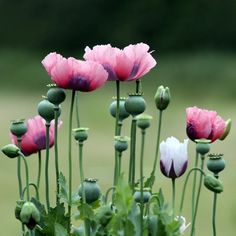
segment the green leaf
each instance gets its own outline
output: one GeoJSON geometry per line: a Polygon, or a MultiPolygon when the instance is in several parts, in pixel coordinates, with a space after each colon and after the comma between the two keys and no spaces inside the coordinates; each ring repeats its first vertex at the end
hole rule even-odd
{"type": "Polygon", "coordinates": [[[119,178],[115,193],[114,199],[114,203],[118,210],[120,214],[128,215],[128,214],[131,209],[133,201],[132,191],[130,187],[124,180],[123,175],[119,178]]]}
{"type": "Polygon", "coordinates": [[[67,235],[67,230],[60,224],[59,223],[55,223],[54,228],[55,226],[55,236],[67,236],[68,234],[67,235]]]}
{"type": "Polygon", "coordinates": [[[147,188],[151,188],[151,190],[153,186],[155,181],[155,176],[153,172],[151,172],[150,177],[148,177],[144,184],[144,187],[147,188]]]}
{"type": "Polygon", "coordinates": [[[60,172],[58,182],[59,180],[59,185],[60,189],[59,196],[61,200],[62,201],[68,204],[69,202],[69,194],[67,182],[65,176],[61,173],[63,172],[60,172]]]}
{"type": "Polygon", "coordinates": [[[54,228],[55,223],[61,224],[64,228],[67,228],[69,223],[70,223],[69,217],[66,215],[65,214],[65,208],[63,203],[62,203],[54,208],[50,208],[49,212],[45,217],[45,226],[43,229],[43,233],[45,233],[47,235],[55,235],[55,226],[54,228]]]}
{"type": "Polygon", "coordinates": [[[76,218],[76,219],[80,219],[82,220],[87,219],[94,220],[95,218],[94,213],[92,208],[89,204],[85,203],[83,203],[79,206],[78,207],[79,213],[76,218]]]}

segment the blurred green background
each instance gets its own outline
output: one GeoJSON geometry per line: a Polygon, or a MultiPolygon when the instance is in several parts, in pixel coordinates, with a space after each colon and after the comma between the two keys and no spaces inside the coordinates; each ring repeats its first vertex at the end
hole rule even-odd
{"type": "MultiPolygon", "coordinates": [[[[215,153],[219,152],[225,154],[227,166],[221,177],[224,184],[224,192],[219,196],[217,220],[218,235],[235,235],[236,206],[235,175],[236,160],[234,156],[234,151],[236,135],[234,130],[235,116],[236,83],[235,79],[236,71],[236,1],[232,0],[223,1],[217,0],[181,1],[165,0],[122,0],[118,1],[114,0],[21,0],[0,0],[0,100],[1,114],[0,119],[1,147],[9,142],[9,130],[10,120],[21,118],[28,118],[37,114],[37,104],[41,99],[41,95],[46,93],[46,84],[50,83],[50,79],[45,72],[41,65],[41,60],[52,50],[67,56],[82,58],[84,47],[110,43],[114,46],[121,47],[140,42],[148,43],[158,64],[143,80],[144,96],[148,103],[147,112],[154,116],[152,127],[149,131],[145,157],[145,172],[147,176],[151,169],[155,147],[157,112],[154,105],[153,98],[158,85],[170,86],[172,97],[170,106],[164,115],[164,127],[162,133],[162,140],[172,135],[182,140],[186,138],[185,129],[185,108],[191,106],[196,106],[217,111],[224,119],[231,118],[233,123],[230,135],[224,142],[214,142],[211,152],[215,153]]],[[[92,93],[80,94],[80,102],[81,122],[83,126],[90,127],[89,136],[85,150],[86,177],[97,177],[104,192],[112,184],[113,170],[113,146],[114,120],[108,115],[108,107],[115,92],[115,84],[109,81],[103,88],[92,93]]],[[[14,216],[15,202],[18,198],[18,191],[16,173],[16,161],[5,158],[1,153],[0,178],[0,230],[7,236],[17,235],[20,227],[14,216]]],[[[212,235],[211,222],[212,194],[204,189],[200,202],[197,236],[205,236],[212,235]]],[[[63,106],[62,120],[63,126],[60,131],[60,164],[63,172],[67,177],[67,143],[68,111],[70,95],[68,90],[68,97],[63,106]]],[[[156,188],[162,187],[168,201],[171,200],[170,181],[158,174],[156,188]]],[[[74,145],[74,190],[79,184],[78,163],[76,145],[74,145]]],[[[37,166],[37,155],[29,157],[31,181],[35,181],[37,166]]],[[[134,83],[122,83],[121,88],[123,97],[134,90],[134,83]]],[[[55,191],[54,179],[53,152],[51,150],[51,199],[55,191]]],[[[189,149],[190,167],[194,160],[194,146],[191,142],[189,149]]],[[[190,197],[186,201],[185,215],[190,222],[190,197]]],[[[124,134],[129,136],[130,119],[125,124],[124,134]]],[[[127,169],[128,153],[124,157],[124,169],[127,169]]],[[[181,193],[182,177],[177,187],[181,193]]],[[[44,192],[41,188],[42,199],[44,192]]]]}

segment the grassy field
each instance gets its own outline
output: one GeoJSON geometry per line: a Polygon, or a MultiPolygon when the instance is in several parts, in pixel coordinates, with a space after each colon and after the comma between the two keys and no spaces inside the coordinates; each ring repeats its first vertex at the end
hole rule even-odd
{"type": "MultiPolygon", "coordinates": [[[[155,145],[157,121],[157,112],[154,105],[153,97],[157,87],[161,84],[168,85],[171,90],[172,98],[170,106],[164,115],[162,140],[172,135],[182,140],[186,138],[185,129],[185,111],[186,107],[197,105],[199,107],[216,110],[224,119],[231,118],[233,122],[233,126],[230,136],[223,142],[218,141],[212,144],[211,152],[215,153],[219,152],[225,154],[226,168],[220,177],[224,183],[224,192],[218,197],[217,220],[218,235],[234,235],[235,230],[236,210],[235,173],[236,160],[234,156],[234,148],[236,137],[234,126],[236,116],[234,94],[235,87],[234,77],[236,73],[235,63],[236,59],[234,55],[211,53],[199,53],[186,55],[168,55],[160,57],[158,67],[144,79],[143,87],[147,104],[147,113],[153,115],[152,127],[147,134],[147,145],[145,149],[145,174],[148,175],[151,168],[155,150],[155,145]]],[[[0,119],[1,147],[9,142],[9,130],[10,120],[21,118],[28,118],[37,114],[37,104],[46,90],[44,85],[50,82],[40,65],[40,61],[44,55],[7,51],[2,50],[0,55],[1,86],[0,91],[0,102],[1,114],[0,119]]],[[[108,107],[114,94],[114,83],[109,82],[105,87],[93,93],[80,94],[81,125],[89,128],[89,138],[85,146],[85,176],[99,178],[99,184],[104,192],[112,184],[114,157],[113,152],[114,120],[108,115],[108,107]]],[[[0,220],[1,218],[0,229],[7,236],[17,235],[20,227],[14,216],[15,201],[18,197],[18,191],[16,173],[16,161],[6,158],[1,153],[0,175],[0,220]]],[[[198,231],[196,236],[207,236],[212,235],[211,224],[212,194],[204,189],[200,202],[199,216],[197,223],[198,231]]],[[[66,102],[62,105],[63,109],[62,117],[63,125],[60,131],[60,168],[67,177],[67,140],[68,114],[70,95],[68,90],[66,102]]],[[[170,181],[158,173],[155,190],[162,188],[167,200],[171,200],[170,181]]],[[[76,144],[73,143],[73,190],[77,188],[79,184],[78,160],[76,144]]],[[[30,166],[30,177],[33,182],[36,178],[37,168],[37,155],[28,158],[30,166]]],[[[50,157],[51,198],[53,199],[55,188],[53,149],[50,157]]],[[[134,85],[130,83],[122,83],[122,95],[126,96],[128,92],[133,91],[134,85]]],[[[194,144],[190,142],[189,151],[190,167],[194,160],[194,144]]],[[[189,222],[190,219],[190,199],[188,195],[186,205],[184,212],[189,222]]],[[[129,136],[130,118],[124,125],[124,135],[129,136]]],[[[127,171],[128,151],[123,158],[123,169],[127,171]]],[[[183,176],[177,184],[177,192],[181,191],[184,178],[183,176]]],[[[42,188],[41,196],[44,200],[44,189],[42,188]]],[[[42,187],[44,186],[44,179],[42,179],[42,187]]],[[[192,191],[190,186],[188,192],[192,191]]],[[[139,154],[139,145],[137,150],[139,154]]]]}

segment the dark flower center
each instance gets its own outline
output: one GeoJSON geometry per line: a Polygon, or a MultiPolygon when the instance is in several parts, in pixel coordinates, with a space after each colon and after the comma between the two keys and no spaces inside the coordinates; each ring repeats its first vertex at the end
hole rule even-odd
{"type": "Polygon", "coordinates": [[[90,90],[90,82],[88,80],[81,76],[74,76],[76,77],[72,77],[68,85],[69,87],[70,88],[74,90],[78,90],[86,92],[90,90]]]}

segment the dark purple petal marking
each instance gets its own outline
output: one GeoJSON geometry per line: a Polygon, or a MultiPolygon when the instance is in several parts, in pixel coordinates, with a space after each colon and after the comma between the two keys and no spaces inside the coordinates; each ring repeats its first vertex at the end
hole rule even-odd
{"type": "Polygon", "coordinates": [[[102,64],[103,68],[107,71],[108,75],[108,80],[115,81],[113,80],[118,80],[118,78],[113,68],[108,64],[102,64]]]}
{"type": "Polygon", "coordinates": [[[70,88],[74,90],[86,91],[90,91],[90,84],[89,80],[83,77],[78,75],[79,76],[72,77],[68,85],[69,87],[70,88]]]}
{"type": "Polygon", "coordinates": [[[191,123],[187,123],[187,125],[186,132],[189,138],[193,141],[196,139],[198,139],[197,131],[196,130],[192,124],[191,123]]]}
{"type": "Polygon", "coordinates": [[[37,145],[39,150],[45,149],[46,147],[46,138],[45,134],[40,134],[42,135],[39,135],[36,137],[34,139],[35,144],[37,145]]]}
{"type": "Polygon", "coordinates": [[[139,69],[139,64],[134,64],[134,65],[131,72],[129,76],[129,79],[127,80],[132,80],[133,77],[135,77],[139,69]]]}

